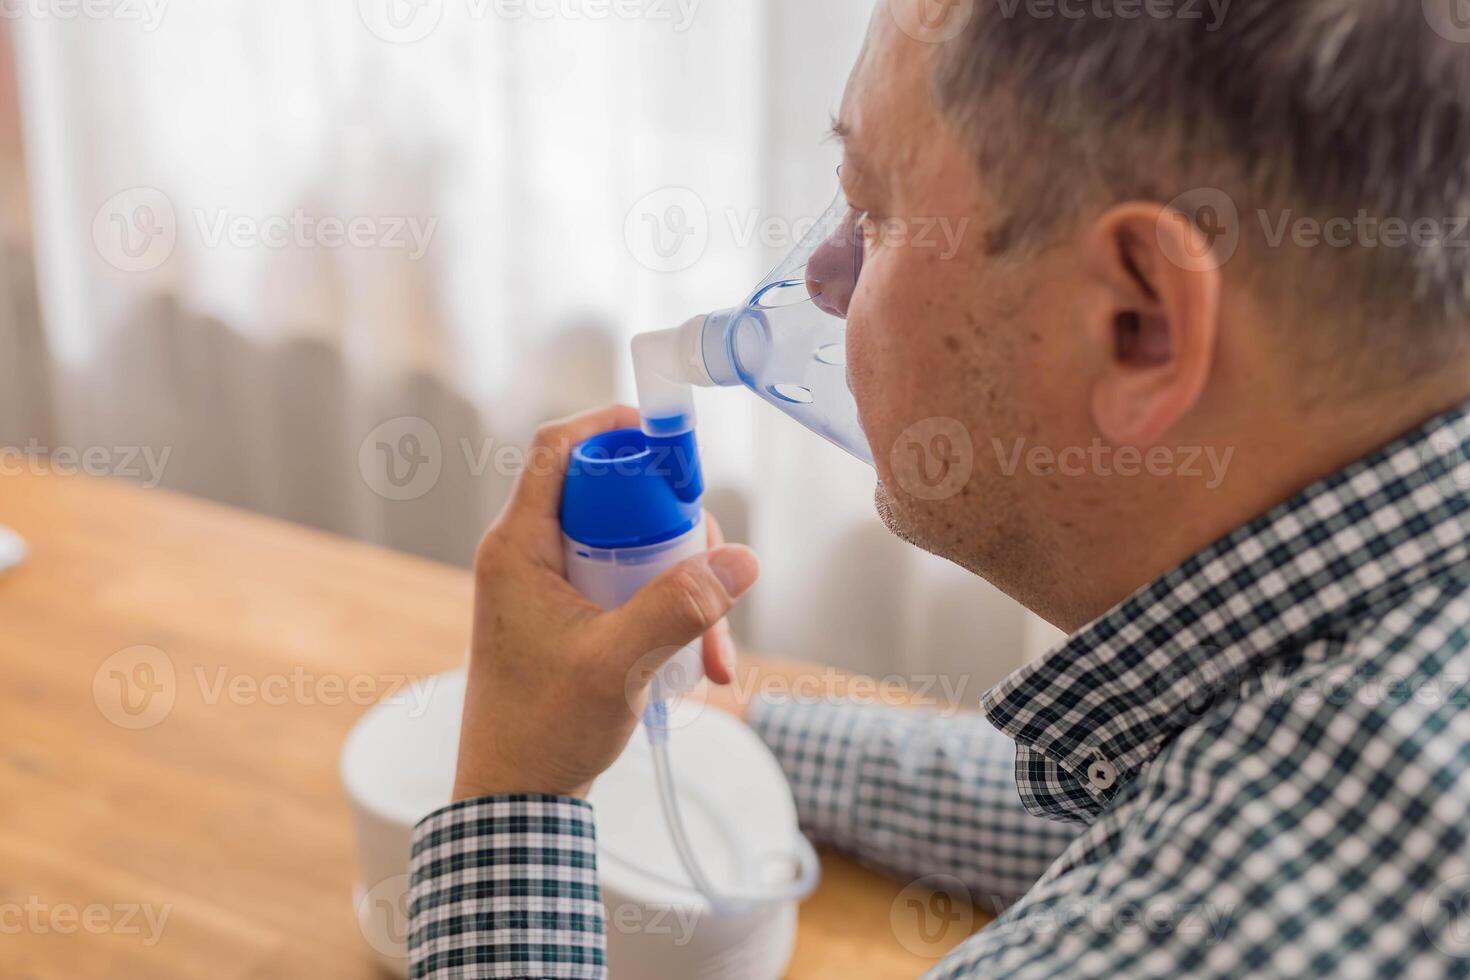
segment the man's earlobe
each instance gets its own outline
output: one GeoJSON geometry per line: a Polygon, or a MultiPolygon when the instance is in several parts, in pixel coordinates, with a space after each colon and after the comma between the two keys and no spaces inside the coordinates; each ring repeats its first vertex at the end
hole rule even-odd
{"type": "Polygon", "coordinates": [[[1195,405],[1209,382],[1219,330],[1221,270],[1205,263],[1175,263],[1168,256],[1195,254],[1205,240],[1196,227],[1161,205],[1139,202],[1117,206],[1099,217],[1083,239],[1089,296],[1082,311],[1098,368],[1090,401],[1093,420],[1101,434],[1113,444],[1145,447],[1158,443],[1195,405]]]}

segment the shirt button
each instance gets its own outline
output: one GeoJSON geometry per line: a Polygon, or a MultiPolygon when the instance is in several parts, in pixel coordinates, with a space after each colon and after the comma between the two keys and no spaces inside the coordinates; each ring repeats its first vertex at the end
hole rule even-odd
{"type": "Polygon", "coordinates": [[[1093,790],[1100,792],[1104,792],[1116,785],[1118,777],[1117,768],[1105,760],[1097,760],[1089,765],[1087,772],[1088,781],[1093,790]]]}

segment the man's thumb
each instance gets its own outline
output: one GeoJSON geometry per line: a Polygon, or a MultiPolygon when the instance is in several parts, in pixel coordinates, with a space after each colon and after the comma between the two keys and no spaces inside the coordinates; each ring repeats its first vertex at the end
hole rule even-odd
{"type": "Polygon", "coordinates": [[[645,655],[650,651],[668,647],[670,653],[696,639],[719,623],[742,595],[753,585],[759,575],[759,562],[754,552],[742,545],[725,545],[690,558],[661,574],[632,597],[625,605],[610,613],[620,649],[635,655],[645,655]]]}

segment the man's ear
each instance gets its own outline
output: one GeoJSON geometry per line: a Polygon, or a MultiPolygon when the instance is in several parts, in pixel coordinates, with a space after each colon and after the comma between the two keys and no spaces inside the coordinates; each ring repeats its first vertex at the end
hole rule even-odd
{"type": "Polygon", "coordinates": [[[1156,203],[1127,203],[1108,210],[1087,230],[1082,241],[1084,272],[1087,282],[1082,313],[1098,370],[1090,399],[1092,418],[1100,433],[1112,444],[1145,447],[1155,444],[1197,403],[1211,375],[1220,323],[1221,269],[1208,258],[1210,242],[1186,216],[1156,203]]]}

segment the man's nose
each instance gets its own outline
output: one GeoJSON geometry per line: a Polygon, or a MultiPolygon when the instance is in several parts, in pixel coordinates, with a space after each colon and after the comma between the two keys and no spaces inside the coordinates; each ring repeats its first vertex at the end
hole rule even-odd
{"type": "Polygon", "coordinates": [[[861,270],[864,258],[864,249],[858,230],[860,215],[850,208],[841,225],[813,253],[806,270],[807,289],[817,307],[831,315],[845,319],[861,270]]]}

